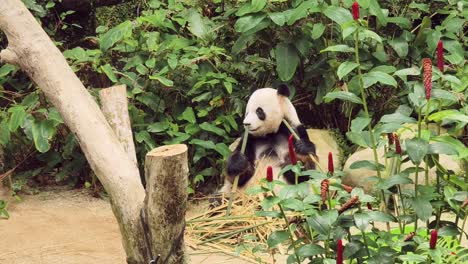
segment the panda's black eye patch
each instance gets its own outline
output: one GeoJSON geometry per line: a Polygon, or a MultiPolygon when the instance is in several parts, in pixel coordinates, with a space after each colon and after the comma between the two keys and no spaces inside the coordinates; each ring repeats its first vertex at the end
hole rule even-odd
{"type": "Polygon", "coordinates": [[[256,113],[259,119],[263,121],[264,120],[266,119],[266,115],[262,108],[260,107],[259,106],[256,110],[256,113]]]}

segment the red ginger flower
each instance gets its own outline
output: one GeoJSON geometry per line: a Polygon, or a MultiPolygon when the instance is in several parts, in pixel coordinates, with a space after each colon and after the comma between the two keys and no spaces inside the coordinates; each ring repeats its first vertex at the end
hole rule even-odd
{"type": "Polygon", "coordinates": [[[294,147],[293,142],[294,136],[291,134],[288,140],[289,152],[290,157],[291,161],[292,164],[295,165],[297,164],[297,160],[295,150],[294,152],[294,147]]]}
{"type": "Polygon", "coordinates": [[[333,156],[331,152],[329,152],[328,157],[328,171],[329,171],[332,176],[334,172],[334,169],[333,156]]]}
{"type": "Polygon", "coordinates": [[[358,20],[360,16],[359,11],[359,5],[357,1],[355,1],[352,6],[352,13],[354,20],[358,20]]]}
{"type": "Polygon", "coordinates": [[[323,181],[322,179],[321,186],[321,198],[323,203],[325,203],[327,195],[327,193],[329,189],[329,181],[328,179],[324,179],[323,181]]]}
{"type": "Polygon", "coordinates": [[[343,264],[343,246],[342,241],[340,238],[337,242],[337,249],[336,264],[343,264]]]}
{"type": "Polygon", "coordinates": [[[268,182],[272,182],[273,180],[273,174],[272,167],[270,166],[267,167],[267,172],[266,179],[268,182]]]}
{"type": "Polygon", "coordinates": [[[399,139],[397,135],[394,135],[395,151],[398,154],[402,154],[401,146],[400,143],[399,139]]]}
{"type": "Polygon", "coordinates": [[[433,231],[432,229],[430,240],[430,249],[435,249],[436,246],[438,233],[436,229],[434,229],[433,231]]]}
{"type": "Polygon", "coordinates": [[[394,143],[394,135],[393,133],[389,133],[387,134],[388,138],[389,145],[393,145],[394,143]]]}
{"type": "Polygon", "coordinates": [[[442,73],[444,73],[444,61],[443,46],[443,42],[440,40],[439,40],[437,48],[437,66],[442,73]]]}
{"type": "Polygon", "coordinates": [[[432,62],[429,58],[425,58],[422,60],[423,64],[423,74],[424,82],[426,93],[426,99],[428,100],[430,99],[432,84],[432,62]]]}
{"type": "Polygon", "coordinates": [[[359,203],[360,202],[358,196],[355,196],[351,198],[338,210],[339,214],[340,214],[351,208],[355,205],[359,203]]]}
{"type": "Polygon", "coordinates": [[[404,241],[407,242],[411,240],[412,240],[415,235],[415,232],[411,232],[405,237],[404,241]]]}
{"type": "Polygon", "coordinates": [[[341,185],[345,191],[348,191],[346,192],[351,193],[353,189],[353,187],[343,184],[341,184],[341,185]]]}

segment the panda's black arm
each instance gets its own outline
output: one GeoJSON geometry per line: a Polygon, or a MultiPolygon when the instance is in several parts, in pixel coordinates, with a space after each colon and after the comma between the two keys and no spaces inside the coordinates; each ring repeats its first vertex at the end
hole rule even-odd
{"type": "Polygon", "coordinates": [[[241,147],[243,142],[242,138],[239,143],[233,152],[229,157],[227,161],[227,166],[226,170],[228,179],[232,183],[237,175],[239,175],[239,179],[238,186],[242,186],[246,184],[249,179],[253,176],[254,170],[255,155],[254,142],[254,138],[249,135],[247,141],[245,153],[241,153],[241,147]]]}
{"type": "Polygon", "coordinates": [[[315,146],[310,140],[304,125],[301,124],[295,128],[295,130],[298,135],[300,139],[295,142],[295,149],[298,154],[304,154],[302,155],[309,154],[316,154],[316,151],[315,146]]]}

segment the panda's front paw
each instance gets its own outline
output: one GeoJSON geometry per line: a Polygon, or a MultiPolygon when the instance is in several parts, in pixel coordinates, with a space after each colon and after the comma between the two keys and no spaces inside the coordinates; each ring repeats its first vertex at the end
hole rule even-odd
{"type": "Polygon", "coordinates": [[[316,152],[315,145],[311,142],[310,141],[305,139],[301,139],[301,140],[296,141],[294,145],[295,149],[298,154],[304,154],[302,155],[311,154],[315,154],[316,152]]]}
{"type": "Polygon", "coordinates": [[[243,153],[237,152],[232,155],[228,160],[227,168],[227,172],[228,176],[235,176],[244,172],[249,169],[250,164],[247,158],[243,153]]]}

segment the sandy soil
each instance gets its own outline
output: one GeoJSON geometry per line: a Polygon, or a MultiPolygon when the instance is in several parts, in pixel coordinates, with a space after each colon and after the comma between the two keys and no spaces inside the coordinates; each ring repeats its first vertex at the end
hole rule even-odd
{"type": "MultiPolygon", "coordinates": [[[[61,190],[42,191],[39,195],[24,195],[21,202],[10,201],[8,208],[10,215],[10,220],[0,219],[0,264],[27,264],[31,263],[40,264],[125,264],[125,254],[121,244],[121,238],[115,218],[107,201],[91,197],[86,190],[61,190]]],[[[234,263],[239,264],[248,263],[243,260],[222,254],[217,255],[213,254],[208,255],[190,251],[191,263],[199,264],[218,263],[234,263]]],[[[0,198],[5,199],[5,193],[0,190],[0,198]]]]}

